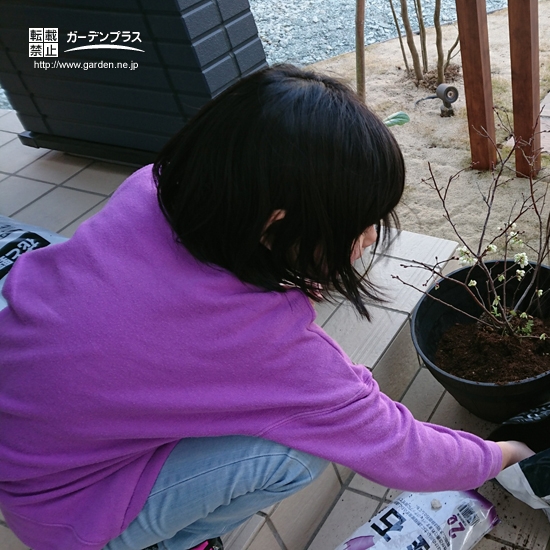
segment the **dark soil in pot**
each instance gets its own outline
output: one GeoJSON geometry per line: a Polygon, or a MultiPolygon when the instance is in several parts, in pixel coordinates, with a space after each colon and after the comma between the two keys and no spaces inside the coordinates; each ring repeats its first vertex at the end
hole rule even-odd
{"type": "Polygon", "coordinates": [[[534,318],[531,338],[519,338],[512,336],[502,336],[489,328],[477,323],[469,324],[458,324],[452,327],[442,335],[435,356],[435,363],[443,370],[457,377],[479,382],[487,382],[502,384],[518,381],[537,376],[550,370],[550,321],[534,318]],[[541,334],[549,335],[548,339],[539,339],[541,334]]]}

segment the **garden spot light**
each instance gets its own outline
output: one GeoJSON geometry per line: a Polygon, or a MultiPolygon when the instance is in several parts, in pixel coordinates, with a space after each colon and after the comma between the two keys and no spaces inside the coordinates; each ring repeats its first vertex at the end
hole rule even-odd
{"type": "Polygon", "coordinates": [[[443,83],[437,87],[436,92],[436,96],[443,101],[443,105],[441,107],[441,116],[445,117],[454,116],[454,111],[452,105],[458,98],[459,94],[457,88],[447,84],[443,83]]]}
{"type": "Polygon", "coordinates": [[[441,110],[440,117],[449,117],[454,115],[454,110],[451,104],[458,100],[459,95],[457,88],[448,84],[442,83],[436,88],[436,95],[432,95],[418,100],[415,102],[415,106],[421,102],[430,99],[441,99],[443,103],[440,108],[441,110]]]}

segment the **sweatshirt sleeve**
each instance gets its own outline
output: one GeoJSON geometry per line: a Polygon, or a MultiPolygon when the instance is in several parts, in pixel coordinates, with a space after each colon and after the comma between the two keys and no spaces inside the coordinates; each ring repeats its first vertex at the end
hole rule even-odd
{"type": "Polygon", "coordinates": [[[317,364],[331,362],[325,369],[321,368],[315,380],[308,384],[302,379],[303,389],[308,392],[307,402],[325,403],[322,409],[311,409],[291,416],[266,430],[261,436],[346,466],[363,476],[384,486],[402,490],[425,492],[448,490],[466,490],[476,488],[497,475],[501,469],[502,455],[498,445],[472,434],[416,420],[405,406],[392,400],[383,393],[367,368],[352,363],[330,338],[319,329],[318,336],[324,339],[326,345],[323,357],[317,356],[317,364]],[[322,380],[327,375],[328,381],[322,380]]]}

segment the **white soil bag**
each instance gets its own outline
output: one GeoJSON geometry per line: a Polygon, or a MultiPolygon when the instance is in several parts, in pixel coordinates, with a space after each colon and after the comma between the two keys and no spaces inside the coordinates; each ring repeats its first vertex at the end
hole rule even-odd
{"type": "Polygon", "coordinates": [[[550,449],[538,453],[507,468],[500,472],[496,479],[502,486],[514,496],[534,509],[542,509],[550,521],[550,449]]]}
{"type": "Polygon", "coordinates": [[[494,506],[475,491],[447,491],[431,493],[403,493],[370,521],[355,531],[352,536],[338,546],[336,550],[448,550],[471,550],[499,521],[494,506]]]}

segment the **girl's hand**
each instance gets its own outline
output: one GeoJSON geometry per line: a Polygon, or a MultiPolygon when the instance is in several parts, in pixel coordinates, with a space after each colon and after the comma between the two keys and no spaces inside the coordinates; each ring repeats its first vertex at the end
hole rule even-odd
{"type": "Polygon", "coordinates": [[[516,441],[503,441],[501,442],[497,442],[502,451],[503,458],[502,463],[502,469],[504,469],[535,454],[535,452],[522,442],[516,441]]]}

